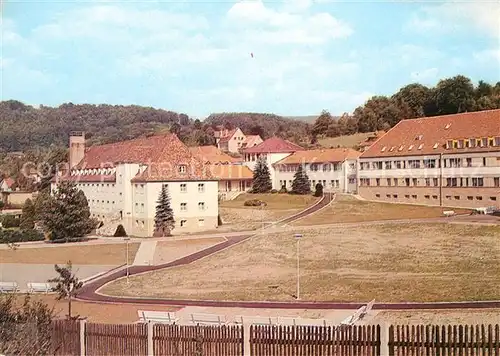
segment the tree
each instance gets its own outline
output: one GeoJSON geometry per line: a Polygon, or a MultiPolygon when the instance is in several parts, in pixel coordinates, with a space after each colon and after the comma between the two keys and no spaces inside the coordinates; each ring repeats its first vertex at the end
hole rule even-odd
{"type": "Polygon", "coordinates": [[[476,101],[476,109],[481,111],[482,110],[486,110],[497,109],[498,107],[497,103],[494,101],[493,97],[487,96],[483,96],[476,101]]]}
{"type": "Polygon", "coordinates": [[[155,229],[154,236],[160,236],[162,237],[171,235],[171,231],[174,229],[175,225],[174,215],[170,203],[170,198],[167,186],[164,184],[161,191],[157,202],[155,218],[155,229]]]}
{"type": "Polygon", "coordinates": [[[384,96],[374,96],[367,101],[364,106],[356,108],[354,115],[358,123],[359,132],[368,132],[385,129],[393,126],[402,119],[400,110],[392,100],[384,96]]]}
{"type": "Polygon", "coordinates": [[[493,86],[488,83],[487,83],[482,80],[478,81],[478,85],[475,90],[475,98],[478,99],[482,97],[487,97],[492,95],[494,90],[493,86]]]}
{"type": "Polygon", "coordinates": [[[251,135],[257,135],[261,137],[261,138],[265,138],[266,137],[265,132],[263,127],[259,125],[255,125],[251,127],[250,132],[251,135]]]}
{"type": "Polygon", "coordinates": [[[202,124],[200,120],[198,119],[197,118],[194,122],[194,128],[196,129],[200,129],[202,128],[202,124]]]}
{"type": "Polygon", "coordinates": [[[76,296],[83,285],[83,282],[80,281],[72,271],[72,264],[69,260],[64,268],[56,264],[54,267],[59,276],[55,278],[48,280],[49,283],[56,283],[55,292],[58,294],[56,298],[57,300],[68,299],[68,319],[72,319],[72,315],[71,304],[72,298],[76,296]]]}
{"type": "Polygon", "coordinates": [[[425,86],[417,83],[415,83],[403,87],[395,94],[391,98],[400,110],[403,119],[409,119],[421,117],[425,117],[425,108],[428,103],[431,99],[431,90],[425,86]]]}
{"type": "Polygon", "coordinates": [[[311,190],[309,180],[307,174],[303,168],[300,164],[294,176],[294,178],[292,184],[292,189],[291,193],[294,194],[298,194],[303,195],[312,193],[311,192],[311,190]]]}
{"type": "Polygon", "coordinates": [[[126,237],[128,236],[122,224],[119,224],[113,236],[116,237],[126,237]]]}
{"type": "Polygon", "coordinates": [[[437,113],[441,115],[461,113],[462,112],[474,111],[475,104],[474,95],[474,87],[470,79],[461,75],[459,75],[452,78],[449,78],[439,81],[435,89],[433,100],[435,103],[437,109],[437,113]]]}
{"type": "Polygon", "coordinates": [[[324,110],[323,110],[319,117],[315,120],[315,122],[311,131],[312,134],[316,136],[325,136],[327,133],[330,126],[333,122],[334,121],[331,115],[328,111],[324,110]]]}
{"type": "Polygon", "coordinates": [[[0,211],[2,211],[3,207],[4,209],[5,204],[1,199],[0,202],[0,211]]]}
{"type": "Polygon", "coordinates": [[[22,214],[20,222],[20,228],[23,230],[30,230],[34,228],[34,226],[36,219],[35,207],[31,199],[27,199],[24,204],[22,210],[22,214]]]}
{"type": "Polygon", "coordinates": [[[321,183],[317,183],[315,187],[315,191],[314,196],[317,197],[321,197],[323,194],[323,185],[321,183]]]}
{"type": "Polygon", "coordinates": [[[71,240],[81,238],[97,227],[97,221],[91,218],[87,199],[82,191],[78,189],[74,183],[68,181],[64,181],[59,184],[53,197],[49,197],[44,204],[44,211],[41,219],[45,227],[50,233],[50,240],[64,241],[67,242],[71,240]]]}
{"type": "Polygon", "coordinates": [[[266,160],[264,156],[260,156],[256,164],[253,174],[252,193],[269,193],[272,189],[272,185],[269,168],[268,168],[266,160]]]}

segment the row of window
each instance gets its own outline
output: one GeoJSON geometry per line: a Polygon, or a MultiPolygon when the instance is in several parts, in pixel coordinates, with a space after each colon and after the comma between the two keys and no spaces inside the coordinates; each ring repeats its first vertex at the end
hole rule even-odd
{"type": "MultiPolygon", "coordinates": [[[[409,169],[432,168],[441,168],[441,161],[438,159],[424,159],[422,160],[408,160],[386,161],[364,162],[360,162],[360,170],[378,170],[387,169],[385,170],[394,169],[409,169]]],[[[475,167],[482,166],[487,166],[487,159],[484,157],[478,159],[474,159],[470,157],[464,158],[451,158],[442,160],[442,164],[443,168],[475,167]]]]}
{"type": "MultiPolygon", "coordinates": [[[[308,170],[312,172],[323,171],[323,172],[338,171],[342,170],[342,164],[338,163],[327,163],[323,164],[314,163],[310,164],[302,164],[303,169],[308,170]]],[[[283,172],[297,172],[299,165],[297,164],[283,164],[278,166],[278,171],[283,172]]],[[[355,164],[353,163],[349,165],[351,169],[355,169],[355,164]]]]}
{"type": "MultiPolygon", "coordinates": [[[[145,221],[143,220],[136,220],[135,223],[136,227],[143,229],[144,229],[145,225],[145,221]]],[[[180,227],[186,227],[187,223],[187,220],[185,219],[181,219],[179,223],[180,227]]],[[[200,227],[205,225],[205,220],[203,219],[198,219],[198,226],[200,226],[200,227]]]]}
{"type": "MultiPolygon", "coordinates": [[[[481,201],[483,200],[483,196],[468,196],[465,198],[469,201],[476,200],[481,201]]],[[[453,196],[449,195],[446,195],[445,198],[447,200],[461,200],[462,197],[458,195],[453,196]]],[[[405,194],[404,197],[406,199],[411,199],[415,200],[418,199],[418,195],[414,194],[410,195],[411,194],[405,194]]],[[[438,195],[424,195],[424,198],[428,200],[433,199],[431,200],[436,200],[438,199],[438,195]]],[[[386,194],[386,198],[390,199],[391,198],[396,199],[400,198],[398,194],[386,194]]],[[[490,196],[489,199],[491,201],[497,201],[497,197],[495,196],[490,196]]],[[[376,195],[375,193],[376,198],[380,198],[381,194],[377,193],[376,195]]]]}
{"type": "MultiPolygon", "coordinates": [[[[381,183],[385,183],[385,186],[402,186],[409,187],[414,186],[439,187],[439,178],[426,178],[422,179],[414,178],[385,178],[385,182],[380,178],[371,179],[369,178],[360,178],[360,186],[371,186],[373,181],[375,182],[375,186],[382,186],[381,183]]],[[[460,177],[462,178],[446,178],[446,187],[485,187],[485,178],[479,177],[466,178],[460,177]]],[[[492,184],[487,186],[500,187],[500,177],[494,177],[492,184]]]]}
{"type": "Polygon", "coordinates": [[[446,147],[448,149],[454,148],[455,149],[467,148],[486,147],[495,147],[500,146],[500,137],[484,137],[482,138],[473,138],[463,139],[447,140],[446,147]]]}

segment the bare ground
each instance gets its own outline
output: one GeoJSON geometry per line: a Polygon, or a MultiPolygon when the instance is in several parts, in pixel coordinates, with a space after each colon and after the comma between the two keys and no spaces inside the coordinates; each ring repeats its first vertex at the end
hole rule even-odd
{"type": "Polygon", "coordinates": [[[191,239],[171,241],[162,241],[157,244],[154,257],[154,263],[155,265],[168,263],[177,259],[197,252],[224,241],[224,238],[199,238],[197,239],[191,239]]]}
{"type": "MultiPolygon", "coordinates": [[[[70,260],[75,265],[120,265],[125,263],[126,255],[126,243],[120,243],[118,244],[90,244],[82,245],[74,244],[70,246],[64,245],[36,248],[29,245],[21,245],[14,250],[8,249],[0,249],[0,263],[48,264],[63,264],[70,260]]],[[[139,247],[139,243],[129,243],[129,263],[133,262],[136,253],[139,247]]]]}
{"type": "MultiPolygon", "coordinates": [[[[442,224],[389,224],[373,226],[343,227],[303,231],[304,235],[301,241],[301,300],[345,301],[367,301],[373,299],[386,302],[423,301],[499,300],[500,293],[497,287],[500,283],[500,227],[442,224]]],[[[265,234],[186,266],[157,271],[131,278],[129,287],[121,279],[106,286],[102,293],[114,295],[231,300],[294,300],[296,277],[296,242],[289,233],[265,234]]]]}
{"type": "MultiPolygon", "coordinates": [[[[352,196],[344,195],[337,195],[336,200],[323,209],[292,224],[299,226],[328,224],[339,223],[349,223],[388,220],[413,219],[434,218],[443,217],[443,210],[450,210],[442,207],[432,207],[404,204],[382,203],[358,200],[352,196]]],[[[461,209],[452,209],[458,214],[469,213],[469,210],[461,209]]]]}

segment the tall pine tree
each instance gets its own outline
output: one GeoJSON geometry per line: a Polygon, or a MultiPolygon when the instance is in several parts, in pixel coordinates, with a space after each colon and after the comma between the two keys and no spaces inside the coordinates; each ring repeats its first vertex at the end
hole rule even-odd
{"type": "Polygon", "coordinates": [[[83,192],[77,188],[75,184],[68,181],[64,181],[58,185],[57,189],[54,195],[47,198],[43,205],[44,209],[41,218],[45,228],[49,231],[51,240],[66,241],[83,237],[97,227],[97,221],[90,217],[90,211],[87,200],[83,192]]]}
{"type": "Polygon", "coordinates": [[[20,221],[20,228],[23,230],[30,230],[34,228],[35,218],[36,220],[35,213],[35,207],[31,199],[28,198],[25,202],[22,209],[22,215],[20,221]]]}
{"type": "Polygon", "coordinates": [[[269,169],[265,159],[262,155],[257,161],[253,174],[252,193],[267,193],[272,190],[272,186],[269,169]]]}
{"type": "Polygon", "coordinates": [[[174,215],[170,203],[170,198],[167,186],[163,185],[162,189],[157,202],[155,220],[155,229],[154,236],[160,236],[162,237],[171,235],[171,231],[174,229],[175,225],[174,215]]]}
{"type": "Polygon", "coordinates": [[[302,165],[299,165],[298,169],[294,176],[294,178],[292,184],[292,189],[291,193],[294,194],[298,194],[302,195],[309,194],[311,193],[311,189],[308,176],[304,170],[302,165]]]}

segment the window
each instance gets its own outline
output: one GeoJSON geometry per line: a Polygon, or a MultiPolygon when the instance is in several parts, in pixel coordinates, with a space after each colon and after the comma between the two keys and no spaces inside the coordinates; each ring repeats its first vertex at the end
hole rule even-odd
{"type": "Polygon", "coordinates": [[[393,185],[392,184],[391,178],[387,178],[387,185],[389,186],[393,185]]]}
{"type": "Polygon", "coordinates": [[[426,186],[430,186],[431,184],[430,178],[425,178],[425,184],[426,186]]]}
{"type": "Polygon", "coordinates": [[[379,186],[380,186],[380,178],[376,178],[376,185],[379,186]]]}
{"type": "Polygon", "coordinates": [[[461,159],[459,158],[451,158],[453,159],[449,159],[450,167],[453,168],[457,168],[461,167],[461,159]]]}
{"type": "Polygon", "coordinates": [[[487,165],[486,161],[486,157],[483,157],[482,162],[483,162],[483,166],[486,166],[487,165]]]}
{"type": "Polygon", "coordinates": [[[354,178],[349,178],[349,184],[356,184],[356,179],[354,178]]]}
{"type": "Polygon", "coordinates": [[[361,162],[360,165],[360,170],[369,170],[370,166],[370,163],[368,162],[361,162]]]}
{"type": "Polygon", "coordinates": [[[434,159],[425,159],[424,161],[423,159],[423,164],[425,168],[435,168],[436,166],[436,160],[434,159]]]}
{"type": "Polygon", "coordinates": [[[144,209],[145,207],[144,203],[141,203],[141,205],[140,212],[143,213],[144,213],[144,209]]]}
{"type": "Polygon", "coordinates": [[[385,164],[385,169],[392,169],[392,162],[390,161],[386,161],[385,164]]]}
{"type": "Polygon", "coordinates": [[[472,186],[475,187],[483,187],[484,185],[484,179],[482,178],[472,178],[472,186]]]}
{"type": "Polygon", "coordinates": [[[402,168],[401,161],[396,161],[394,162],[397,169],[401,169],[402,168]]]}
{"type": "Polygon", "coordinates": [[[425,200],[426,199],[430,199],[430,195],[424,195],[425,200]]]}
{"type": "Polygon", "coordinates": [[[405,195],[405,198],[408,199],[410,198],[410,195],[405,195]]]}
{"type": "Polygon", "coordinates": [[[360,185],[363,186],[370,186],[370,179],[368,178],[361,178],[360,181],[360,185]]]}
{"type": "Polygon", "coordinates": [[[398,186],[398,179],[396,178],[394,178],[394,186],[398,186]]]}
{"type": "Polygon", "coordinates": [[[324,164],[323,166],[323,170],[324,172],[329,171],[331,171],[331,165],[329,164],[324,164]]]}
{"type": "Polygon", "coordinates": [[[405,184],[406,186],[410,186],[410,178],[405,178],[405,184]]]}
{"type": "Polygon", "coordinates": [[[391,198],[391,195],[390,194],[386,194],[386,198],[391,198]]]}
{"type": "Polygon", "coordinates": [[[178,170],[178,172],[182,174],[186,173],[187,169],[186,165],[179,165],[178,170]]]}
{"type": "Polygon", "coordinates": [[[418,160],[410,160],[408,161],[409,167],[409,168],[416,169],[420,168],[420,161],[418,160]]]}
{"type": "Polygon", "coordinates": [[[138,203],[135,203],[135,212],[138,213],[139,211],[139,207],[138,203]]]}
{"type": "Polygon", "coordinates": [[[473,200],[473,196],[467,196],[468,201],[469,200],[473,200]]]}
{"type": "Polygon", "coordinates": [[[398,196],[397,194],[393,194],[393,198],[396,198],[397,200],[398,196]]]}
{"type": "Polygon", "coordinates": [[[492,201],[497,201],[497,198],[495,196],[491,196],[490,199],[492,201]]]}
{"type": "MultiPolygon", "coordinates": [[[[205,187],[203,183],[199,183],[198,186],[198,192],[200,193],[204,193],[205,191],[205,187]]],[[[281,186],[281,182],[280,180],[280,184],[281,186]]]]}
{"type": "Polygon", "coordinates": [[[500,177],[495,177],[494,180],[494,187],[500,187],[500,177]]]}
{"type": "Polygon", "coordinates": [[[378,198],[380,198],[380,194],[378,194],[374,195],[378,198]]]}
{"type": "Polygon", "coordinates": [[[205,222],[205,220],[203,219],[198,219],[198,226],[204,226],[205,222]]]}
{"type": "Polygon", "coordinates": [[[476,200],[483,200],[482,196],[476,196],[476,200]]]}
{"type": "Polygon", "coordinates": [[[447,186],[450,187],[456,187],[457,185],[457,178],[447,178],[447,186]]]}
{"type": "Polygon", "coordinates": [[[437,198],[438,200],[438,196],[437,195],[433,195],[432,198],[436,200],[437,198]]]}
{"type": "Polygon", "coordinates": [[[466,167],[472,167],[472,158],[466,158],[466,167]]]}
{"type": "Polygon", "coordinates": [[[372,163],[373,169],[381,170],[382,168],[382,162],[374,162],[372,163]]]}
{"type": "Polygon", "coordinates": [[[418,179],[417,178],[413,178],[412,181],[413,186],[418,186],[418,179]]]}
{"type": "Polygon", "coordinates": [[[452,199],[451,198],[450,194],[449,196],[448,194],[445,198],[448,200],[452,199]]]}
{"type": "Polygon", "coordinates": [[[187,184],[183,183],[184,184],[180,184],[180,191],[183,192],[187,192],[187,184]]]}
{"type": "Polygon", "coordinates": [[[456,200],[460,200],[460,196],[454,196],[455,201],[456,200]]]}
{"type": "Polygon", "coordinates": [[[180,206],[180,210],[183,211],[187,211],[187,203],[181,203],[180,206]]]}
{"type": "Polygon", "coordinates": [[[180,222],[180,226],[183,227],[185,227],[187,222],[187,220],[181,220],[180,222]]]}
{"type": "Polygon", "coordinates": [[[198,205],[198,209],[203,211],[204,209],[205,211],[205,203],[203,202],[199,202],[198,205]]]}
{"type": "Polygon", "coordinates": [[[313,171],[318,171],[318,164],[311,164],[310,166],[310,170],[313,171]]]}
{"type": "Polygon", "coordinates": [[[414,199],[417,199],[417,195],[412,195],[413,200],[414,199]]]}

